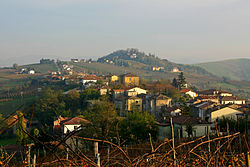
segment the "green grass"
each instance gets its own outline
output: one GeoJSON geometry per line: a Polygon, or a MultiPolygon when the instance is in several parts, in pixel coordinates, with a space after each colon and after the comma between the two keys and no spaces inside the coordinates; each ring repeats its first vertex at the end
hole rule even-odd
{"type": "Polygon", "coordinates": [[[5,139],[0,139],[0,146],[4,146],[10,144],[16,144],[16,137],[13,137],[5,139]]]}
{"type": "Polygon", "coordinates": [[[30,103],[35,100],[35,97],[33,96],[29,96],[31,97],[24,97],[22,100],[21,98],[10,100],[12,101],[0,102],[0,113],[3,114],[4,118],[5,117],[9,114],[10,114],[15,111],[17,110],[17,108],[23,105],[29,104],[30,103]]]}
{"type": "Polygon", "coordinates": [[[236,59],[232,60],[228,60],[215,62],[211,62],[205,63],[197,64],[197,66],[201,67],[215,75],[221,77],[225,77],[229,78],[233,80],[246,80],[250,81],[250,59],[236,59]]]}
{"type": "Polygon", "coordinates": [[[18,67],[21,69],[22,68],[31,68],[35,70],[37,72],[43,74],[48,74],[48,71],[57,71],[56,65],[54,64],[29,64],[31,65],[26,65],[18,67]]]}

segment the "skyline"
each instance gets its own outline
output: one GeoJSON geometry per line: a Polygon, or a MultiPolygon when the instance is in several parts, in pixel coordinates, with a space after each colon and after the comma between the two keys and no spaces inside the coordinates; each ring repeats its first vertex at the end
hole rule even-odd
{"type": "Polygon", "coordinates": [[[91,58],[96,59],[119,49],[136,48],[146,53],[152,53],[159,57],[178,63],[190,64],[211,61],[241,58],[250,58],[250,2],[246,0],[206,0],[202,1],[194,0],[178,0],[174,1],[166,0],[157,0],[153,1],[149,0],[108,0],[100,2],[96,0],[45,0],[41,1],[27,0],[0,1],[0,66],[11,65],[15,63],[22,64],[37,62],[42,58],[50,58],[63,60],[67,60],[71,58],[91,58]]]}

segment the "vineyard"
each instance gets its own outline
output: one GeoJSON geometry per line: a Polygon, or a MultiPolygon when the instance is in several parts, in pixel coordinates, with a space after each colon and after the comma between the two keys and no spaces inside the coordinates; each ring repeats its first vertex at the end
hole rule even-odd
{"type": "Polygon", "coordinates": [[[149,142],[138,144],[129,144],[123,143],[117,144],[104,140],[85,138],[77,136],[78,131],[77,130],[70,133],[63,138],[58,137],[54,142],[44,143],[27,133],[28,136],[33,139],[34,143],[28,144],[24,147],[19,147],[19,151],[9,148],[1,148],[1,157],[0,162],[2,166],[39,166],[80,166],[84,167],[89,166],[132,166],[151,166],[159,167],[172,166],[246,166],[248,161],[246,153],[250,151],[246,135],[238,133],[230,134],[224,136],[220,136],[219,133],[215,136],[203,136],[199,138],[185,139],[177,140],[167,139],[163,142],[159,143],[152,143],[150,136],[149,138],[149,142]]]}

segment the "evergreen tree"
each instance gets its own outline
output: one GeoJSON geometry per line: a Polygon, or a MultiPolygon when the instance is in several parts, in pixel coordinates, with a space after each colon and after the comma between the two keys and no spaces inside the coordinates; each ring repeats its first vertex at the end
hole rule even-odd
{"type": "Polygon", "coordinates": [[[178,82],[179,88],[181,88],[185,86],[186,82],[186,80],[182,71],[178,76],[178,82]]]}
{"type": "Polygon", "coordinates": [[[178,87],[178,83],[176,78],[174,78],[172,82],[172,86],[176,87],[177,89],[178,87]]]}
{"type": "Polygon", "coordinates": [[[26,130],[26,126],[24,120],[24,116],[22,112],[18,112],[17,117],[18,115],[18,118],[16,126],[17,142],[17,144],[22,145],[24,145],[26,141],[28,136],[27,137],[26,130]]]}

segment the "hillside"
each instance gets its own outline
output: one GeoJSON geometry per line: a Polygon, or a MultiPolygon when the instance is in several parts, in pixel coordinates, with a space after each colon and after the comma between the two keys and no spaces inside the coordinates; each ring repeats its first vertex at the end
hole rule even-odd
{"type": "Polygon", "coordinates": [[[204,69],[197,66],[189,65],[177,64],[169,61],[165,59],[161,59],[156,56],[153,54],[146,54],[143,52],[141,52],[137,49],[128,49],[126,50],[119,50],[112,53],[106,56],[102,57],[98,59],[98,62],[103,63],[113,64],[117,66],[130,67],[132,67],[145,70],[152,71],[153,67],[164,67],[159,71],[166,72],[170,72],[174,69],[172,68],[177,68],[181,71],[183,71],[189,73],[193,73],[205,75],[212,75],[205,70],[204,69]]]}
{"type": "Polygon", "coordinates": [[[226,78],[227,79],[242,81],[250,81],[250,59],[231,59],[233,60],[228,60],[222,61],[212,62],[197,64],[197,66],[198,66],[217,76],[226,78]]]}

